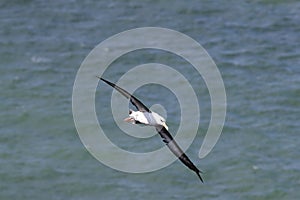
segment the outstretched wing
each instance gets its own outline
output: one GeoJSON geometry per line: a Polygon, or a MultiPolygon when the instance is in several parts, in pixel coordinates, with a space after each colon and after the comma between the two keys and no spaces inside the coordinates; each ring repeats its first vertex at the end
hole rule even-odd
{"type": "Polygon", "coordinates": [[[156,127],[156,129],[159,134],[163,139],[163,142],[166,143],[166,144],[173,154],[175,154],[180,160],[180,161],[190,169],[195,172],[202,182],[203,182],[203,180],[199,173],[202,173],[192,162],[182,150],[173,138],[172,136],[165,127],[161,126],[158,127],[156,127]]]}
{"type": "Polygon", "coordinates": [[[125,90],[116,85],[115,84],[108,81],[102,78],[97,76],[97,78],[98,78],[106,83],[111,86],[118,91],[124,96],[128,99],[130,100],[130,101],[139,111],[144,112],[151,112],[144,104],[135,97],[125,90]]]}

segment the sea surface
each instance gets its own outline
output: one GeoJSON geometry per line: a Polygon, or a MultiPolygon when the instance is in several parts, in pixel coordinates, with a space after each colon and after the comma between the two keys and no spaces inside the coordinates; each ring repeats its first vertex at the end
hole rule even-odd
{"type": "MultiPolygon", "coordinates": [[[[0,135],[0,199],[29,199],[57,200],[74,199],[82,200],[97,199],[131,199],[211,199],[228,200],[236,199],[277,200],[295,200],[300,198],[300,28],[300,2],[295,0],[211,1],[125,1],[67,0],[63,1],[29,0],[1,0],[0,5],[0,135]],[[200,183],[197,177],[178,161],[165,168],[153,172],[137,174],[121,172],[107,167],[92,156],[81,142],[73,121],[72,108],[72,90],[77,71],[85,58],[94,47],[109,37],[120,32],[135,28],[148,26],[169,28],[186,34],[201,44],[216,63],[224,81],[227,98],[227,114],[222,135],[211,153],[199,160],[198,153],[210,120],[211,107],[209,94],[204,81],[192,71],[188,62],[168,53],[154,50],[142,50],[131,53],[114,62],[104,76],[115,83],[130,68],[143,63],[161,63],[171,66],[177,66],[197,90],[201,114],[198,134],[186,153],[203,172],[204,184],[200,183]]],[[[112,89],[105,85],[99,85],[97,90],[102,91],[96,94],[96,107],[99,120],[111,133],[108,137],[116,144],[125,149],[135,152],[145,152],[163,145],[158,135],[146,141],[122,135],[111,117],[110,100],[112,89]]],[[[176,130],[180,120],[180,110],[177,105],[175,96],[166,89],[149,85],[138,89],[135,94],[149,106],[158,103],[165,106],[170,130],[176,130]]]]}

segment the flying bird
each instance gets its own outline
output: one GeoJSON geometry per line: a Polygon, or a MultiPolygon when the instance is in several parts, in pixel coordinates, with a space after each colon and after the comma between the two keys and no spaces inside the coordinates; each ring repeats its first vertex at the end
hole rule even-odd
{"type": "Polygon", "coordinates": [[[168,131],[168,127],[166,124],[166,120],[158,114],[152,111],[134,96],[125,90],[121,88],[113,83],[109,82],[109,81],[97,76],[101,80],[111,86],[119,92],[128,99],[129,99],[132,104],[136,107],[137,111],[129,110],[129,117],[125,118],[124,121],[135,124],[141,124],[150,126],[154,126],[161,137],[170,150],[175,156],[179,158],[180,161],[190,169],[195,172],[201,181],[204,182],[200,174],[201,172],[192,162],[183,151],[176,142],[168,131]]]}

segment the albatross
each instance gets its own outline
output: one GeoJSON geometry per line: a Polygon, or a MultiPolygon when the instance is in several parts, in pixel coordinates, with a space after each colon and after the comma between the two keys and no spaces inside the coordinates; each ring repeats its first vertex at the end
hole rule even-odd
{"type": "Polygon", "coordinates": [[[179,146],[168,131],[168,127],[164,118],[158,114],[152,111],[139,100],[131,94],[117,85],[106,80],[101,77],[96,76],[101,80],[115,89],[119,92],[125,97],[130,100],[131,103],[136,107],[137,111],[129,110],[129,117],[125,118],[124,121],[134,124],[141,124],[155,127],[157,131],[163,140],[163,141],[174,155],[179,158],[179,160],[191,170],[195,172],[201,181],[204,182],[200,174],[203,172],[199,170],[187,156],[179,146]]]}

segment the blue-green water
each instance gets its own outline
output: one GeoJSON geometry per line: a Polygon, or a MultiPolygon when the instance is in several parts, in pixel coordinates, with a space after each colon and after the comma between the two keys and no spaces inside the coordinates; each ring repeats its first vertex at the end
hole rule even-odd
{"type": "MultiPolygon", "coordinates": [[[[182,1],[78,1],[74,0],[60,1],[11,1],[5,0],[0,2],[0,75],[1,94],[0,135],[0,199],[251,199],[298,199],[300,195],[300,155],[299,151],[300,85],[300,3],[296,1],[265,0],[245,1],[190,1],[186,3],[182,1]],[[113,170],[100,163],[89,154],[80,141],[73,122],[71,106],[72,89],[77,70],[85,57],[99,42],[119,32],[129,29],[144,26],[156,26],[170,28],[188,35],[201,43],[215,61],[223,77],[227,94],[227,116],[223,133],[215,148],[206,158],[199,160],[197,155],[210,119],[210,109],[209,96],[203,85],[200,91],[201,120],[199,133],[187,153],[204,172],[205,184],[200,184],[196,176],[177,161],[170,166],[155,172],[143,174],[128,174],[113,170]]],[[[163,62],[170,65],[189,65],[180,60],[167,55],[163,56],[158,52],[138,52],[118,62],[114,66],[129,66],[150,62],[163,62]]],[[[105,75],[115,81],[123,74],[121,67],[113,68],[105,75]]],[[[176,120],[181,119],[175,109],[168,108],[174,117],[168,119],[176,126],[176,120]]],[[[152,100],[163,99],[163,92],[158,96],[152,96],[152,100]]],[[[200,86],[205,83],[195,79],[190,79],[200,86]]],[[[106,87],[107,100],[111,91],[106,87]]],[[[124,148],[133,148],[129,145],[123,142],[124,148]]],[[[160,144],[158,138],[152,141],[156,144],[160,144]]],[[[97,96],[98,102],[106,101],[97,96]]],[[[147,104],[158,103],[150,100],[147,104]]],[[[137,150],[143,151],[141,144],[137,150]]],[[[113,140],[118,143],[117,135],[113,140]]],[[[97,109],[102,109],[98,103],[97,109]]]]}

